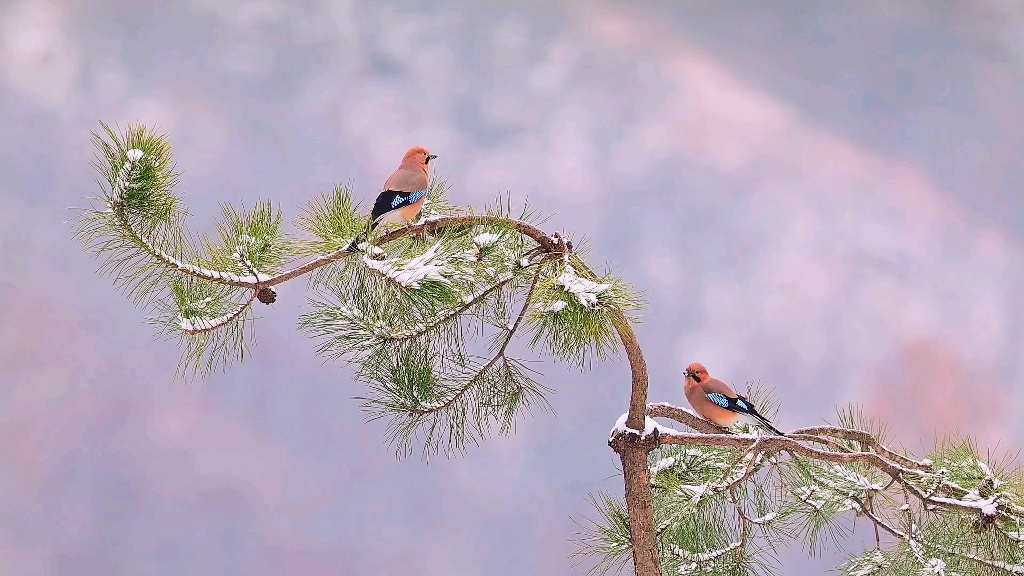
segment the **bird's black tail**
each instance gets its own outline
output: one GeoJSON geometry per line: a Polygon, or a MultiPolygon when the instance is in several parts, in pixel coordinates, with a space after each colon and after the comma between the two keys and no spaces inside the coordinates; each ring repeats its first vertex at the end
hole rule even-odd
{"type": "Polygon", "coordinates": [[[758,413],[757,418],[763,428],[768,431],[776,435],[785,437],[787,435],[776,428],[765,418],[758,413]]]}
{"type": "Polygon", "coordinates": [[[365,232],[360,232],[350,243],[345,249],[345,252],[354,252],[358,251],[358,245],[362,243],[366,240],[367,236],[365,232]]]}

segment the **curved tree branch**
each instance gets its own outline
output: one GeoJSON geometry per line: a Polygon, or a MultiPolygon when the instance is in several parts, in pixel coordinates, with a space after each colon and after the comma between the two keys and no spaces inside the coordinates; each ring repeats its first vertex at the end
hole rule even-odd
{"type": "MultiPolygon", "coordinates": [[[[138,244],[155,259],[167,267],[198,278],[230,286],[250,288],[272,287],[306,274],[355,253],[342,249],[326,254],[295,268],[275,275],[241,276],[237,274],[208,269],[183,262],[153,245],[135,231],[128,221],[121,208],[115,208],[114,211],[123,228],[130,232],[138,244]]],[[[489,215],[465,215],[438,218],[394,230],[381,237],[376,244],[383,245],[409,235],[435,232],[443,229],[468,227],[480,225],[504,226],[513,229],[535,241],[543,252],[568,252],[572,246],[556,235],[550,235],[530,224],[516,219],[489,215]]]]}

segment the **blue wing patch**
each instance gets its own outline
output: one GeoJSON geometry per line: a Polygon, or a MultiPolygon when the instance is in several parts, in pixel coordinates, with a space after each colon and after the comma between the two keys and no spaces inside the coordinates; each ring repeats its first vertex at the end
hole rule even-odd
{"type": "Polygon", "coordinates": [[[375,227],[380,217],[389,212],[415,204],[423,199],[428,193],[427,189],[422,190],[407,192],[391,190],[384,190],[378,196],[371,212],[371,230],[375,227]]]}
{"type": "Polygon", "coordinates": [[[736,403],[741,409],[746,410],[750,410],[751,408],[748,404],[741,399],[736,399],[736,403]]]}
{"type": "Polygon", "coordinates": [[[410,192],[408,196],[404,197],[400,194],[395,196],[391,203],[391,208],[394,209],[402,205],[411,205],[423,198],[427,194],[427,190],[422,190],[418,191],[410,192]]]}
{"type": "Polygon", "coordinates": [[[723,408],[729,408],[729,400],[725,395],[720,393],[715,392],[706,394],[706,396],[710,401],[723,408]]]}

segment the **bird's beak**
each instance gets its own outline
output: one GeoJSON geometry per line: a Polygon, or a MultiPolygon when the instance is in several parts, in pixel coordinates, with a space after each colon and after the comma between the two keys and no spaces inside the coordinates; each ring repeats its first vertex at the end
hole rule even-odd
{"type": "Polygon", "coordinates": [[[700,383],[701,381],[700,377],[698,376],[694,373],[687,370],[683,372],[684,376],[685,377],[694,379],[695,382],[700,383]]]}
{"type": "Polygon", "coordinates": [[[425,162],[427,164],[429,164],[429,162],[438,157],[435,155],[428,155],[425,162]]]}

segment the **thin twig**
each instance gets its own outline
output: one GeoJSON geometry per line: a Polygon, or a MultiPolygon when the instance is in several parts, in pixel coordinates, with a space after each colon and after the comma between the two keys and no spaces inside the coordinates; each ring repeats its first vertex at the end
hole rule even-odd
{"type": "Polygon", "coordinates": [[[500,360],[505,358],[505,353],[528,308],[540,276],[541,268],[538,268],[534,275],[518,316],[506,335],[500,347],[484,365],[474,373],[460,389],[442,404],[425,409],[417,409],[409,410],[409,414],[417,416],[424,416],[443,411],[459,400],[478,382],[480,378],[500,360]]]}
{"type": "Polygon", "coordinates": [[[221,317],[219,322],[198,328],[190,329],[182,328],[182,331],[190,335],[196,335],[214,331],[234,321],[249,308],[257,296],[257,292],[253,289],[246,303],[242,303],[236,311],[229,315],[221,317]]]}
{"type": "Polygon", "coordinates": [[[510,282],[515,279],[515,276],[511,276],[488,287],[463,305],[454,309],[447,313],[442,315],[431,322],[423,325],[420,329],[403,332],[396,335],[384,336],[379,336],[380,340],[387,342],[401,342],[413,339],[423,335],[444,323],[462,314],[480,302],[495,291],[505,286],[510,282]]]}

